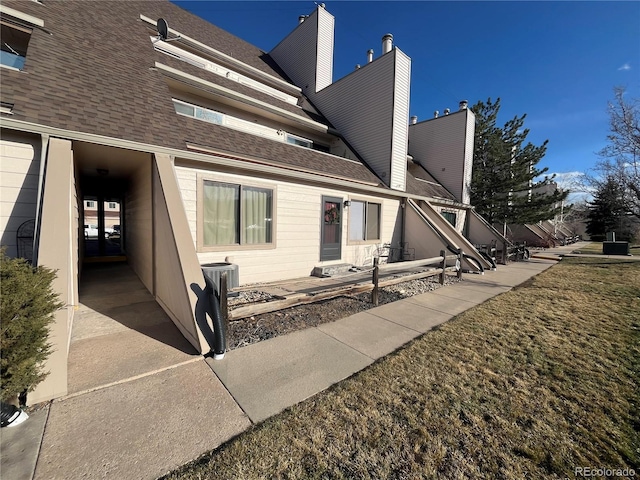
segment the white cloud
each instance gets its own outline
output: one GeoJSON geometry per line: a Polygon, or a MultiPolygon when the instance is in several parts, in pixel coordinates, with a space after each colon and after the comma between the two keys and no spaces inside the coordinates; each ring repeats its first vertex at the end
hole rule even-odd
{"type": "Polygon", "coordinates": [[[627,63],[629,62],[625,63],[620,67],[616,70],[621,71],[626,71],[631,70],[631,67],[629,63],[627,63]]]}

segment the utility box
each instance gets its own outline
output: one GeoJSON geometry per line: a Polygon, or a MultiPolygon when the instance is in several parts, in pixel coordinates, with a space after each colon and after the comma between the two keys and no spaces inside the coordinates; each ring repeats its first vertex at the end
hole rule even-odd
{"type": "Polygon", "coordinates": [[[629,255],[629,242],[617,241],[607,241],[603,243],[603,254],[608,255],[629,255]]]}
{"type": "Polygon", "coordinates": [[[227,288],[231,289],[239,286],[239,266],[236,264],[231,264],[223,262],[218,263],[213,263],[200,265],[205,277],[212,281],[216,288],[216,291],[219,297],[220,291],[220,279],[222,272],[227,272],[227,288]]]}

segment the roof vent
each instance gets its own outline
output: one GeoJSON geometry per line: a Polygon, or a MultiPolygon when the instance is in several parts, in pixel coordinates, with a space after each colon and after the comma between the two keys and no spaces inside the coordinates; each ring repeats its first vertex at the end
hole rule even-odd
{"type": "Polygon", "coordinates": [[[369,49],[367,52],[367,63],[371,63],[373,61],[373,57],[374,51],[373,49],[369,49]]]}
{"type": "Polygon", "coordinates": [[[466,110],[468,106],[468,101],[466,100],[461,100],[459,103],[459,109],[462,110],[466,110]]]}
{"type": "Polygon", "coordinates": [[[439,111],[437,110],[435,111],[434,112],[434,118],[438,118],[439,114],[439,111]]]}
{"type": "Polygon", "coordinates": [[[299,23],[300,24],[301,24],[306,20],[307,16],[308,15],[300,15],[298,19],[299,23]]]}
{"type": "Polygon", "coordinates": [[[393,46],[393,35],[391,34],[385,34],[382,38],[382,53],[383,55],[391,51],[393,46]]]}
{"type": "Polygon", "coordinates": [[[356,70],[360,69],[361,67],[361,65],[360,64],[356,64],[355,69],[356,70]]]}
{"type": "Polygon", "coordinates": [[[448,109],[447,107],[444,111],[444,115],[447,116],[445,115],[449,115],[450,111],[449,107],[448,109]]]}
{"type": "Polygon", "coordinates": [[[416,116],[411,116],[410,119],[410,123],[413,125],[417,123],[418,119],[418,117],[416,116]]]}

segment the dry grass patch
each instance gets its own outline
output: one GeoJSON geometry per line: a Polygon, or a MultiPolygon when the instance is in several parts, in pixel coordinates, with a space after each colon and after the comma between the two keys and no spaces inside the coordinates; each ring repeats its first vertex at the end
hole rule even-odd
{"type": "Polygon", "coordinates": [[[169,479],[342,478],[443,478],[450,479],[574,478],[574,467],[640,468],[640,318],[640,262],[592,259],[566,259],[524,285],[476,307],[334,387],[262,423],[212,453],[170,474],[169,479]]]}
{"type": "Polygon", "coordinates": [[[589,254],[602,254],[603,242],[592,242],[587,245],[579,249],[572,251],[572,253],[589,254]]]}

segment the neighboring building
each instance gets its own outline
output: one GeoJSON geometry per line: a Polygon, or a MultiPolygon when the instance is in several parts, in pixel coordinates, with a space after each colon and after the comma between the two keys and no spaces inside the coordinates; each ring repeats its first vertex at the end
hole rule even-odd
{"type": "MultiPolygon", "coordinates": [[[[520,243],[524,242],[532,246],[548,248],[571,243],[577,240],[577,235],[569,225],[565,223],[564,212],[564,201],[553,204],[551,208],[556,209],[560,208],[560,213],[556,215],[552,218],[533,225],[508,225],[507,238],[512,241],[520,243]]],[[[548,184],[536,189],[536,193],[551,195],[557,190],[563,191],[559,188],[557,183],[552,181],[548,184]]],[[[531,196],[532,189],[529,193],[531,196]]]]}
{"type": "Polygon", "coordinates": [[[193,316],[198,298],[192,286],[204,284],[200,265],[230,258],[238,265],[241,284],[308,276],[315,267],[344,263],[369,266],[382,244],[410,250],[418,258],[436,257],[444,247],[460,248],[477,259],[462,266],[470,270],[491,266],[475,251],[474,244],[504,240],[471,209],[467,193],[473,137],[473,114],[465,108],[444,117],[409,126],[410,59],[385,35],[382,54],[340,80],[332,80],[334,18],[320,5],[269,54],[166,1],[30,2],[5,0],[2,4],[2,54],[1,127],[2,243],[16,256],[16,231],[26,221],[33,221],[33,262],[59,270],[55,286],[68,307],[58,313],[51,338],[55,350],[46,366],[53,372],[33,395],[34,402],[66,394],[66,356],[86,248],[82,227],[96,218],[100,232],[119,223],[123,234],[120,245],[129,265],[187,339],[203,354],[210,349],[193,316]],[[160,17],[170,22],[169,38],[159,38],[157,21],[160,17]],[[95,201],[98,207],[106,202],[104,222],[86,204],[95,201]]]}

